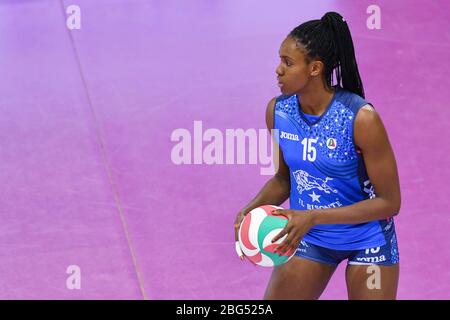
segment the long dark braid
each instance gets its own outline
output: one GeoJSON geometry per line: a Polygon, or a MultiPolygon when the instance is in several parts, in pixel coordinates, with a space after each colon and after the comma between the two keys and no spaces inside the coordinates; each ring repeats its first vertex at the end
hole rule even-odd
{"type": "Polygon", "coordinates": [[[300,25],[292,30],[289,35],[305,48],[308,61],[315,59],[321,60],[324,64],[325,68],[324,73],[327,85],[331,88],[333,81],[333,74],[335,71],[337,84],[343,88],[359,95],[364,98],[364,90],[357,64],[351,34],[347,24],[341,15],[335,12],[328,12],[319,20],[311,20],[300,25]]]}

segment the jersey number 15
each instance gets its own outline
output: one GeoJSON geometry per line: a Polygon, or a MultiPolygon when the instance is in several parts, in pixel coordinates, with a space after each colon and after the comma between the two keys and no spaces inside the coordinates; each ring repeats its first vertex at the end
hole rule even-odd
{"type": "Polygon", "coordinates": [[[303,146],[303,159],[304,161],[308,160],[312,162],[313,161],[315,161],[317,152],[316,153],[316,148],[312,145],[316,143],[317,143],[318,139],[310,138],[304,138],[301,142],[301,143],[303,146]]]}

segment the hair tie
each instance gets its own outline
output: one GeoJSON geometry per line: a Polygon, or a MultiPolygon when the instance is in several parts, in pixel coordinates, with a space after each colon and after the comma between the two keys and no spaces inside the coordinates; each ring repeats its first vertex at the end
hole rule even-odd
{"type": "Polygon", "coordinates": [[[327,13],[321,18],[321,22],[326,25],[331,25],[332,23],[332,19],[336,17],[336,16],[340,16],[342,21],[345,22],[346,22],[345,18],[337,14],[331,15],[333,14],[327,13]]]}

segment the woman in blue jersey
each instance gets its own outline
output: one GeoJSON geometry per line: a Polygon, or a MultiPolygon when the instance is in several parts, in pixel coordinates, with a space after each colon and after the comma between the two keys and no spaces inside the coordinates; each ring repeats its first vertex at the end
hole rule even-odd
{"type": "Polygon", "coordinates": [[[356,61],[352,39],[347,23],[339,13],[328,12],[319,20],[308,21],[293,29],[281,45],[279,53],[281,61],[276,70],[278,84],[282,94],[269,101],[266,112],[266,121],[280,148],[277,172],[263,187],[254,199],[238,213],[235,223],[236,239],[239,225],[245,215],[254,208],[267,204],[279,205],[289,198],[291,209],[275,211],[289,218],[287,226],[273,241],[287,235],[276,251],[281,255],[296,249],[295,256],[283,265],[275,267],[265,293],[264,299],[319,299],[339,263],[347,259],[346,280],[349,299],[396,299],[399,274],[399,258],[393,217],[400,211],[401,197],[395,157],[382,121],[372,105],[366,101],[356,61]]]}

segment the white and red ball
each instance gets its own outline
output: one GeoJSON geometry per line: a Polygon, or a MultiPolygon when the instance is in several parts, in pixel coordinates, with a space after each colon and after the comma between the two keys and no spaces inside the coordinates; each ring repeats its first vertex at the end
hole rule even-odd
{"type": "Polygon", "coordinates": [[[288,236],[286,235],[277,241],[272,243],[272,239],[281,232],[288,222],[288,219],[282,215],[274,215],[271,211],[275,209],[283,209],[282,207],[271,205],[264,205],[250,211],[244,218],[241,223],[239,230],[239,244],[243,252],[248,259],[257,265],[268,267],[280,265],[287,262],[294,254],[296,250],[292,250],[284,255],[280,255],[274,252],[275,248],[288,236]]]}

